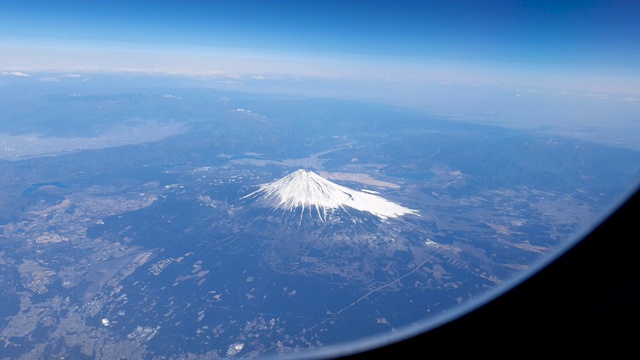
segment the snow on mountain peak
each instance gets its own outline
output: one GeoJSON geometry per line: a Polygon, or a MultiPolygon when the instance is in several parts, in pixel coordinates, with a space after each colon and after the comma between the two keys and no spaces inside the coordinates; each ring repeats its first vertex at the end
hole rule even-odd
{"type": "Polygon", "coordinates": [[[347,208],[352,208],[361,211],[370,213],[382,219],[393,218],[407,214],[417,214],[416,210],[407,208],[375,195],[341,186],[323,178],[312,171],[301,169],[271,183],[261,185],[259,189],[242,198],[257,197],[263,205],[288,211],[294,211],[298,208],[302,208],[302,214],[307,210],[311,213],[315,211],[321,220],[325,221],[328,213],[334,210],[341,209],[348,212],[347,208]]]}

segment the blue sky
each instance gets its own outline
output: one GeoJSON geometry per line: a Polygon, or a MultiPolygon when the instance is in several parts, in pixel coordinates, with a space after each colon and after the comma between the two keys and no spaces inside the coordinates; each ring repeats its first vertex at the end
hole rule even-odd
{"type": "Polygon", "coordinates": [[[331,0],[319,1],[157,1],[0,1],[0,70],[81,70],[142,71],[145,67],[156,72],[205,75],[278,74],[320,76],[379,76],[382,72],[388,77],[459,81],[466,78],[472,81],[528,81],[552,85],[579,80],[595,87],[606,82],[609,91],[617,86],[620,91],[639,92],[640,56],[640,7],[636,1],[338,1],[331,0]]]}

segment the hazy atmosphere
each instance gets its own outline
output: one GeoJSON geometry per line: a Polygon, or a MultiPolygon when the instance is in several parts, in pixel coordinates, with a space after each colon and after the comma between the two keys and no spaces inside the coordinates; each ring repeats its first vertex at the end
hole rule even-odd
{"type": "Polygon", "coordinates": [[[278,358],[344,354],[390,343],[433,329],[524,279],[588,232],[640,184],[640,7],[633,1],[172,1],[0,1],[0,358],[129,359],[222,359],[273,356],[278,358]]]}

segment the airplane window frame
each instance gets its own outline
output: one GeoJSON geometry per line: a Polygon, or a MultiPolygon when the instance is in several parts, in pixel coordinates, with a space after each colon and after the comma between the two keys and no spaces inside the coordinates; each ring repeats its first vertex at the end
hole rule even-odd
{"type": "Polygon", "coordinates": [[[338,359],[368,359],[378,357],[387,358],[404,354],[423,354],[433,348],[456,344],[450,351],[457,356],[465,355],[476,356],[484,350],[470,344],[480,344],[498,354],[548,354],[558,351],[570,351],[572,355],[592,355],[594,351],[606,351],[608,355],[621,354],[636,350],[637,332],[630,331],[640,320],[640,267],[636,266],[635,251],[629,251],[630,241],[638,237],[637,217],[640,213],[640,185],[625,196],[622,204],[614,207],[612,212],[579,240],[571,243],[569,249],[559,249],[552,258],[527,273],[510,287],[494,291],[491,297],[474,307],[459,310],[458,316],[427,331],[383,346],[348,353],[348,349],[342,349],[342,353],[324,354],[318,355],[338,359]]]}

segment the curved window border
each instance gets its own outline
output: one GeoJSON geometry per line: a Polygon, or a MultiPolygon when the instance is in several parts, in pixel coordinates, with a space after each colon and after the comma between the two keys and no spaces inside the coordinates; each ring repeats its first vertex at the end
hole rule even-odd
{"type": "Polygon", "coordinates": [[[363,359],[405,357],[429,357],[444,352],[456,357],[461,355],[478,356],[482,354],[508,354],[515,358],[533,353],[552,354],[559,350],[588,355],[593,349],[606,350],[608,355],[628,350],[637,353],[638,329],[640,322],[640,253],[634,251],[636,241],[640,241],[640,186],[631,191],[597,224],[575,241],[571,241],[502,288],[492,292],[450,313],[412,328],[406,328],[392,335],[374,337],[312,352],[296,354],[295,358],[316,359],[363,359]]]}

